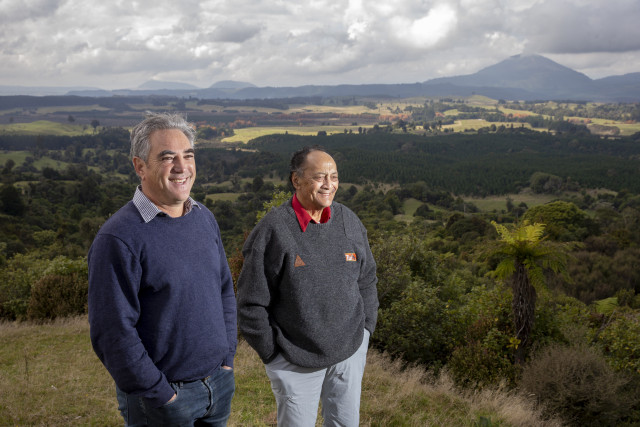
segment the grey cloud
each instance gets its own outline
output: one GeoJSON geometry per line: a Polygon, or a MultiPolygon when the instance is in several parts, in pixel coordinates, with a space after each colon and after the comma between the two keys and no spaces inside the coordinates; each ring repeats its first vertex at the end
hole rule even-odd
{"type": "Polygon", "coordinates": [[[568,53],[573,54],[603,52],[623,52],[640,50],[640,25],[638,25],[638,16],[640,12],[640,2],[622,0],[610,2],[591,2],[571,4],[563,2],[547,1],[535,7],[522,17],[522,28],[526,30],[524,34],[528,39],[527,47],[534,51],[558,54],[568,53]]]}
{"type": "Polygon", "coordinates": [[[0,24],[13,23],[28,20],[33,20],[53,15],[56,10],[64,3],[64,0],[3,0],[0,4],[0,24]]]}
{"type": "Polygon", "coordinates": [[[259,25],[251,24],[246,24],[237,21],[235,22],[226,22],[219,25],[206,35],[212,41],[221,42],[242,43],[252,38],[261,32],[261,28],[259,25]]]}

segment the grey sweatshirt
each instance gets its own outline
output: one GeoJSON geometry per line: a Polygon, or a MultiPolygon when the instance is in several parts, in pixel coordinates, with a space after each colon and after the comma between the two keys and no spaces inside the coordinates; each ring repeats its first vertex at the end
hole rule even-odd
{"type": "Polygon", "coordinates": [[[335,202],[331,205],[331,219],[325,224],[310,223],[305,232],[302,232],[290,200],[268,213],[251,232],[243,248],[244,264],[237,283],[239,327],[244,337],[266,364],[280,353],[290,362],[303,367],[324,368],[346,359],[356,352],[362,341],[365,328],[373,335],[378,309],[376,266],[368,243],[366,230],[355,214],[343,205],[335,202]]]}

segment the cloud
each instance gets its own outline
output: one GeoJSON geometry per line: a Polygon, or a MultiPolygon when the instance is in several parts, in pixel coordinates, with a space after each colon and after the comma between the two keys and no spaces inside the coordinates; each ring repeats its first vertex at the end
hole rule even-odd
{"type": "Polygon", "coordinates": [[[0,9],[0,84],[55,85],[81,84],[105,87],[134,87],[151,78],[172,79],[205,87],[219,80],[242,80],[265,86],[294,86],[306,84],[375,83],[409,83],[447,75],[469,74],[520,52],[539,53],[593,77],[640,71],[640,3],[634,0],[518,0],[391,0],[384,2],[357,0],[233,0],[185,0],[178,2],[167,0],[1,0],[0,9]]]}
{"type": "Polygon", "coordinates": [[[631,52],[640,50],[640,26],[638,20],[640,13],[640,4],[636,1],[565,1],[561,2],[548,0],[532,7],[526,14],[522,15],[519,21],[524,35],[528,41],[526,46],[531,50],[559,54],[573,54],[607,52],[631,52]]]}

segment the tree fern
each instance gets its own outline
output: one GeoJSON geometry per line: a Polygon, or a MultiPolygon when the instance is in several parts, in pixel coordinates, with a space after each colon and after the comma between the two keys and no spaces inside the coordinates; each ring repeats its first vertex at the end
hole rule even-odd
{"type": "Polygon", "coordinates": [[[499,236],[498,240],[485,251],[484,256],[499,259],[499,263],[491,274],[495,277],[504,281],[510,285],[513,291],[512,308],[517,341],[521,344],[516,348],[516,357],[517,361],[523,361],[526,348],[530,345],[529,338],[535,317],[536,289],[545,285],[545,271],[566,275],[566,266],[570,251],[576,245],[572,243],[560,243],[547,240],[545,234],[545,224],[524,222],[510,227],[491,221],[499,236]]]}

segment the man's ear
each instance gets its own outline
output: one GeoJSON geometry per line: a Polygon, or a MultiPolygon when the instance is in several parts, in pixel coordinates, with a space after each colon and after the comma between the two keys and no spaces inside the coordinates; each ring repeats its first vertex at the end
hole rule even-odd
{"type": "Polygon", "coordinates": [[[291,182],[295,190],[296,189],[297,189],[299,185],[299,180],[300,178],[297,172],[292,172],[291,177],[291,182]]]}
{"type": "Polygon", "coordinates": [[[135,172],[141,178],[143,177],[144,169],[146,165],[144,161],[141,158],[137,157],[133,157],[133,160],[132,160],[135,172]]]}

